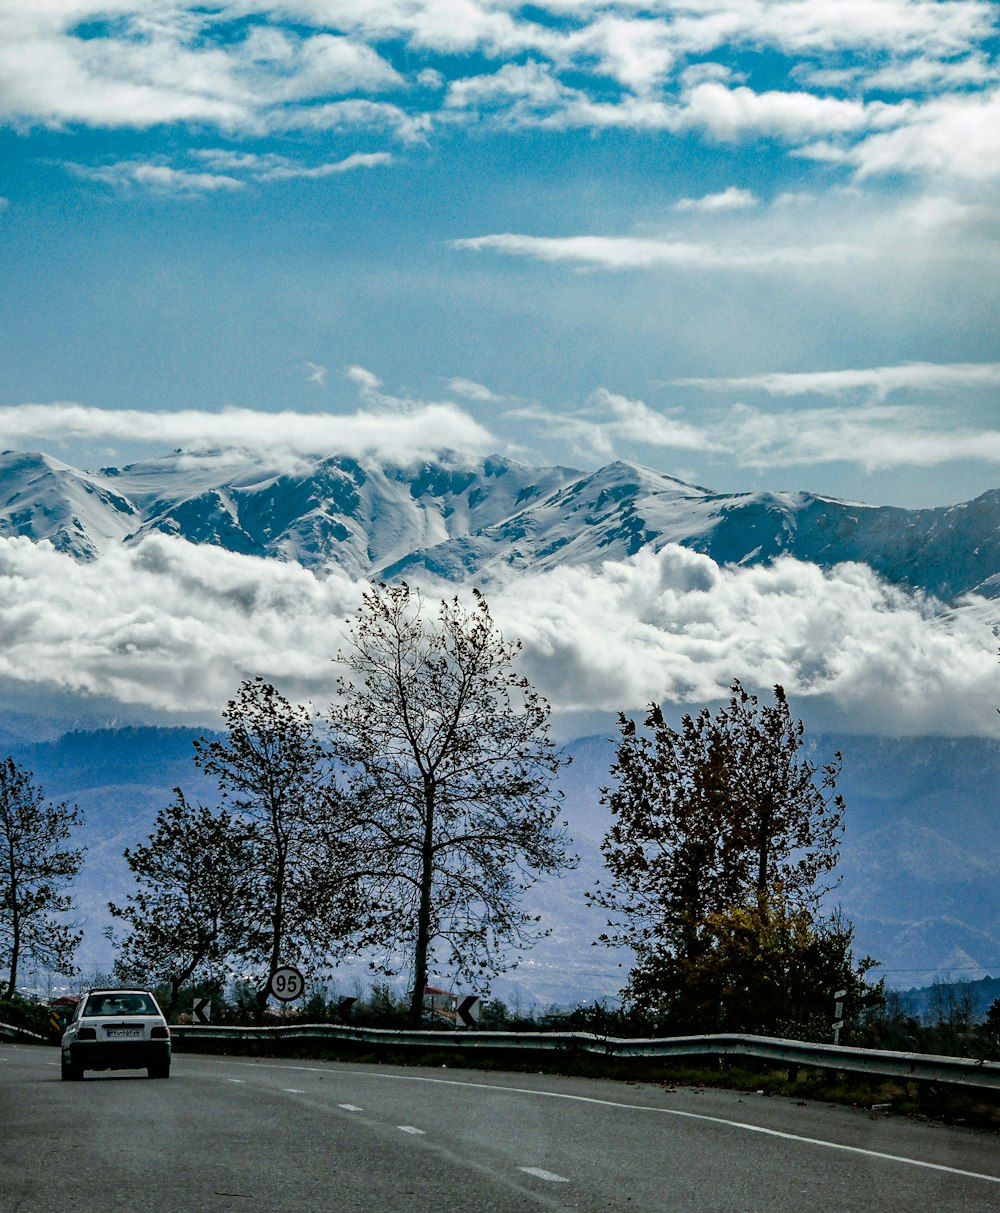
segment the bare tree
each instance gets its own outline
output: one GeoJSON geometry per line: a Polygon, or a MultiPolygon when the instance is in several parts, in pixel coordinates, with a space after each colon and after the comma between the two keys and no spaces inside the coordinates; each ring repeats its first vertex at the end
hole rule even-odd
{"type": "Polygon", "coordinates": [[[5,956],[9,975],[1,994],[9,999],[16,989],[18,969],[23,958],[30,957],[43,967],[66,974],[75,972],[73,953],[83,935],[61,919],[72,907],[71,896],[64,891],[80,869],[84,850],[61,845],[69,840],[73,830],[83,824],[78,807],[45,800],[42,790],[33,783],[33,776],[9,757],[0,764],[0,956],[5,956]]]}
{"type": "Polygon", "coordinates": [[[522,894],[538,876],[573,865],[558,818],[561,794],[551,784],[562,762],[549,735],[549,704],[512,667],[520,646],[504,642],[480,593],[469,610],[455,600],[440,602],[433,617],[417,592],[404,585],[371,587],[348,634],[350,647],[339,656],[353,676],[339,681],[338,698],[329,715],[333,752],[347,770],[348,788],[368,834],[371,897],[381,906],[387,938],[409,954],[412,965],[411,1018],[418,1022],[435,943],[441,946],[440,959],[461,974],[484,982],[505,967],[508,949],[527,946],[538,934],[537,921],[521,908],[522,894]]]}
{"type": "Polygon", "coordinates": [[[337,791],[326,752],[317,737],[309,709],[292,704],[261,678],[244,681],[224,712],[228,732],[226,738],[196,741],[196,764],[217,779],[224,802],[248,828],[251,887],[247,928],[237,952],[249,962],[265,970],[256,998],[261,1009],[266,1004],[271,977],[282,964],[325,959],[350,937],[360,936],[364,905],[357,891],[357,829],[337,791]]]}

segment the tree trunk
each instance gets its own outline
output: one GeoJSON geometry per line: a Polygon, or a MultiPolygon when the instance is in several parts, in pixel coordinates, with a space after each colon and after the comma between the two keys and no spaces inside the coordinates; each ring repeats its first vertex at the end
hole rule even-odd
{"type": "Polygon", "coordinates": [[[758,900],[764,899],[768,891],[768,866],[771,843],[771,826],[773,815],[773,807],[770,803],[762,808],[757,838],[757,867],[756,890],[758,900]]]}
{"type": "Polygon", "coordinates": [[[271,952],[267,977],[263,986],[257,993],[256,998],[259,1013],[263,1015],[268,1000],[272,978],[281,964],[281,951],[283,932],[283,906],[286,864],[286,855],[283,849],[279,854],[279,860],[276,879],[274,911],[272,917],[272,935],[271,952]]]}
{"type": "Polygon", "coordinates": [[[3,995],[5,999],[11,999],[16,991],[16,980],[20,949],[20,917],[17,906],[18,890],[17,881],[14,875],[13,855],[11,861],[11,944],[9,966],[9,979],[3,995]]]}
{"type": "Polygon", "coordinates": [[[435,799],[433,783],[424,779],[424,826],[421,850],[421,879],[414,958],[414,981],[409,1012],[411,1021],[417,1026],[422,1017],[424,991],[428,981],[428,961],[433,875],[433,854],[435,799]]]}

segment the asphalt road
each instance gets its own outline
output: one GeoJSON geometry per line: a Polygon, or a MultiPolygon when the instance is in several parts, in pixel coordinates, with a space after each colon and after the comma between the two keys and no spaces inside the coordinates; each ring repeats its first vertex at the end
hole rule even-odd
{"type": "Polygon", "coordinates": [[[176,1055],[170,1080],[152,1082],[141,1073],[91,1074],[81,1083],[61,1083],[56,1049],[0,1044],[0,1213],[112,1213],[215,1213],[225,1210],[284,1213],[363,1210],[367,1213],[514,1213],[537,1210],[645,1210],[666,1213],[915,1213],[921,1211],[995,1213],[1000,1206],[1000,1136],[975,1130],[944,1127],[863,1111],[720,1091],[469,1071],[176,1055]]]}

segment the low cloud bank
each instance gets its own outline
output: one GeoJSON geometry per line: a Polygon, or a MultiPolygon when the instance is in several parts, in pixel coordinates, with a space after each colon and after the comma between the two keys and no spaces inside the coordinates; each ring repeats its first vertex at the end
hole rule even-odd
{"type": "MultiPolygon", "coordinates": [[[[591,569],[567,567],[493,586],[488,595],[494,615],[507,636],[523,640],[522,668],[561,713],[640,711],[651,699],[695,709],[722,698],[734,676],[757,688],[781,681],[810,728],[881,734],[997,735],[1000,672],[989,610],[942,616],[933,605],[884,586],[864,565],[843,566],[829,573],[787,558],[768,568],[721,568],[704,556],[676,547],[591,569]]],[[[262,674],[294,699],[325,707],[334,693],[335,656],[364,586],[334,569],[318,575],[293,564],[252,558],[155,536],[138,547],[113,550],[88,566],[22,538],[0,541],[0,711],[22,713],[35,701],[69,719],[92,718],[98,704],[108,719],[213,722],[243,677],[262,674]]],[[[428,598],[456,592],[454,586],[424,585],[428,598]]]]}

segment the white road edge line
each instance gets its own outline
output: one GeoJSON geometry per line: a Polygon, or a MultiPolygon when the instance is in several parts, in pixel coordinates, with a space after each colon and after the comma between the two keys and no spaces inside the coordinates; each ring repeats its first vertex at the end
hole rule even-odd
{"type": "Polygon", "coordinates": [[[400,1125],[396,1126],[399,1130],[412,1135],[425,1135],[425,1131],[419,1128],[408,1125],[400,1125]]]}
{"type": "MultiPolygon", "coordinates": [[[[886,1153],[826,1140],[813,1138],[719,1117],[676,1109],[658,1108],[559,1092],[544,1091],[498,1084],[476,1083],[414,1075],[391,1074],[375,1071],[341,1071],[352,1076],[411,1082],[418,1082],[529,1095],[702,1121],[785,1140],[968,1178],[1000,1185],[1000,1175],[974,1172],[914,1158],[886,1153]]],[[[316,1073],[327,1072],[315,1067],[277,1065],[273,1067],[316,1073]]],[[[240,1062],[247,1065],[257,1064],[252,1062],[240,1062]]]]}
{"type": "Polygon", "coordinates": [[[525,1173],[549,1182],[568,1183],[569,1181],[567,1178],[543,1169],[535,1167],[520,1167],[519,1170],[525,1173]]]}

